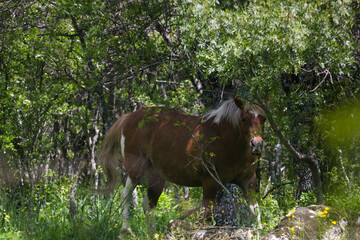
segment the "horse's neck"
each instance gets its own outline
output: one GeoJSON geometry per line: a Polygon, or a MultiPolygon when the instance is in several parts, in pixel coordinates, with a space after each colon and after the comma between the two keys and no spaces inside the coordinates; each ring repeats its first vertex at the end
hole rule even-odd
{"type": "Polygon", "coordinates": [[[246,144],[251,141],[250,140],[250,133],[241,129],[241,125],[240,127],[235,127],[231,124],[223,121],[211,127],[218,127],[217,131],[219,135],[218,137],[223,141],[228,142],[230,142],[238,144],[246,144]]]}

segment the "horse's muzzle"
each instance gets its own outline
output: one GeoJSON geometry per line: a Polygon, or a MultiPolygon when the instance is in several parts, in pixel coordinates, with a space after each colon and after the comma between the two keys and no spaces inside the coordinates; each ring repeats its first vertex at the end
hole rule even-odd
{"type": "Polygon", "coordinates": [[[250,144],[251,153],[254,155],[260,156],[262,152],[264,145],[264,141],[260,138],[253,138],[255,139],[251,139],[250,144]]]}

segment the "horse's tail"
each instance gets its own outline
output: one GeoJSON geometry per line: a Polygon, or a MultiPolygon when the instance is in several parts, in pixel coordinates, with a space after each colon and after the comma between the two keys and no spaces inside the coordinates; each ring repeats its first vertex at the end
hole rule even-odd
{"type": "Polygon", "coordinates": [[[129,114],[125,114],[118,119],[115,123],[108,131],[105,136],[105,138],[102,143],[99,154],[99,159],[102,166],[104,172],[107,178],[107,182],[106,187],[101,189],[97,190],[98,193],[103,193],[103,194],[111,192],[114,190],[120,181],[120,172],[119,168],[121,168],[122,162],[122,155],[119,159],[119,150],[124,148],[124,146],[121,146],[121,136],[124,122],[129,114]]]}

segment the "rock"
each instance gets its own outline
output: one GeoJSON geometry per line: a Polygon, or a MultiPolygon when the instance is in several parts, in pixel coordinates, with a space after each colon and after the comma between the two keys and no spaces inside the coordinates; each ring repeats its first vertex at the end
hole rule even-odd
{"type": "Polygon", "coordinates": [[[243,197],[240,189],[237,185],[233,184],[226,184],[225,186],[230,194],[228,194],[222,189],[217,192],[216,199],[215,203],[216,207],[214,210],[214,220],[217,226],[243,226],[250,227],[253,219],[253,218],[248,205],[243,197]]]}
{"type": "Polygon", "coordinates": [[[292,240],[297,239],[306,240],[319,239],[326,240],[349,239],[360,239],[359,227],[356,226],[356,223],[359,218],[359,214],[352,212],[350,215],[348,211],[342,211],[334,209],[333,208],[321,205],[312,205],[308,207],[299,207],[291,211],[268,235],[262,238],[262,240],[273,240],[277,239],[282,240],[292,240]],[[355,213],[356,218],[353,217],[355,213]],[[356,221],[352,219],[357,219],[356,221]]]}

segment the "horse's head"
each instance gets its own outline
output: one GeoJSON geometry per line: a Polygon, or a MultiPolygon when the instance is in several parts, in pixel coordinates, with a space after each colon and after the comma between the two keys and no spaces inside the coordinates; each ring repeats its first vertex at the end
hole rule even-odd
{"type": "Polygon", "coordinates": [[[237,96],[234,99],[235,104],[240,108],[240,117],[242,129],[243,129],[250,134],[250,140],[249,144],[251,152],[254,155],[260,156],[262,152],[264,146],[264,142],[261,134],[263,131],[264,124],[266,119],[263,111],[256,103],[248,104],[244,104],[237,96]]]}

